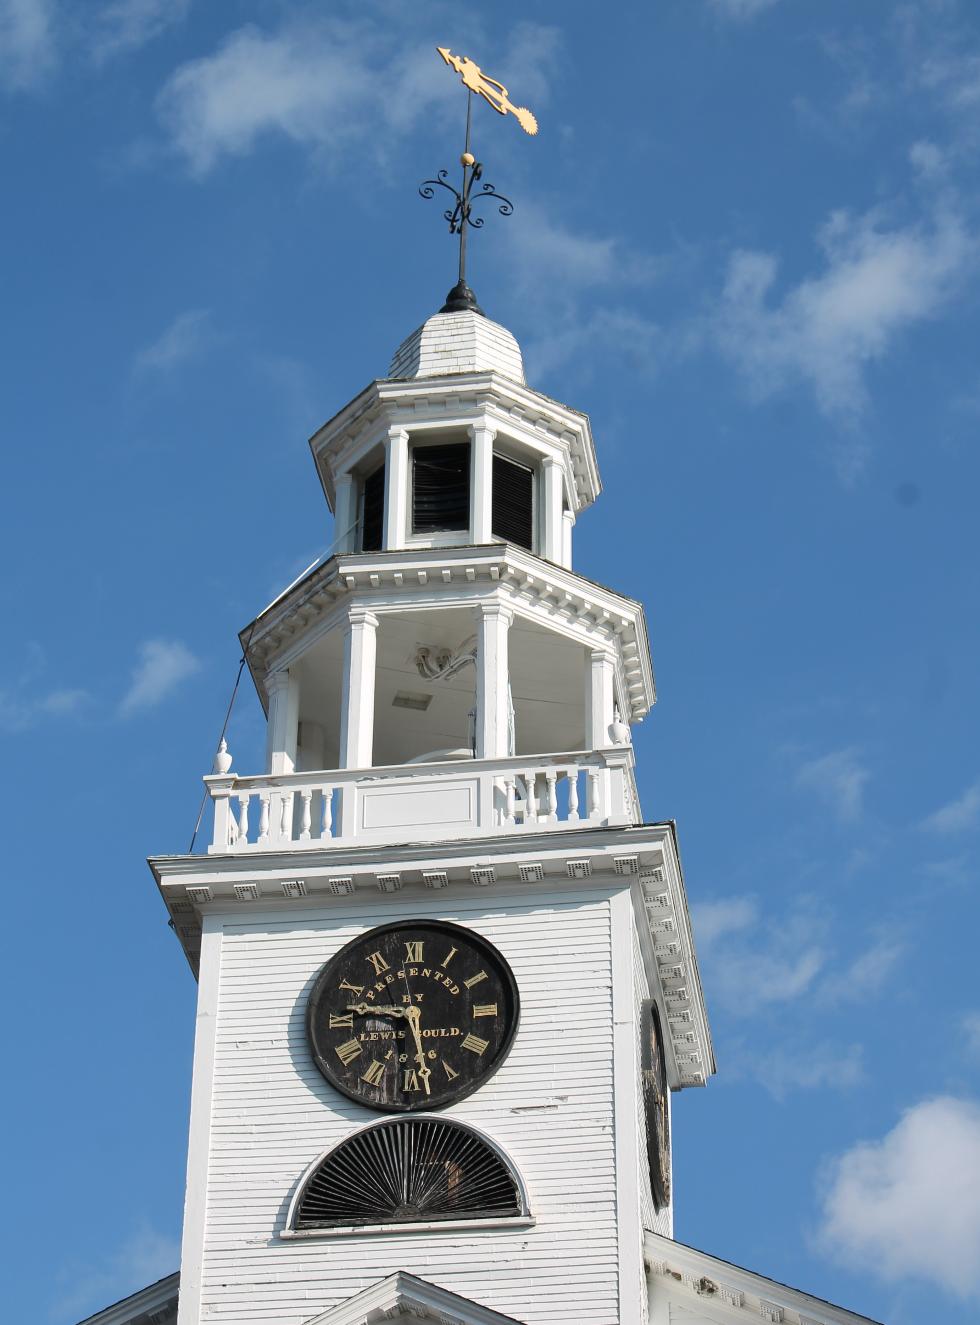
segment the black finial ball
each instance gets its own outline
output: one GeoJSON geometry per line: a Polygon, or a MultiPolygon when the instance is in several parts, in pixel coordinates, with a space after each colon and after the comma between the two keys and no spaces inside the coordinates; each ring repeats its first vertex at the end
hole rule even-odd
{"type": "Polygon", "coordinates": [[[485,317],[484,310],[478,305],[475,294],[465,281],[461,280],[448,293],[445,304],[438,312],[443,313],[451,313],[463,311],[471,311],[485,317]]]}

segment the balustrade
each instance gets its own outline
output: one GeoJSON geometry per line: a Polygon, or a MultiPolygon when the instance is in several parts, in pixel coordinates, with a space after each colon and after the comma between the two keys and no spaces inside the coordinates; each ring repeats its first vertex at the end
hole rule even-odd
{"type": "Polygon", "coordinates": [[[620,824],[640,821],[630,746],[592,752],[541,756],[531,760],[516,757],[324,772],[238,777],[226,770],[205,778],[214,806],[214,832],[210,852],[232,853],[436,839],[449,831],[459,836],[547,830],[562,826],[620,824]]]}

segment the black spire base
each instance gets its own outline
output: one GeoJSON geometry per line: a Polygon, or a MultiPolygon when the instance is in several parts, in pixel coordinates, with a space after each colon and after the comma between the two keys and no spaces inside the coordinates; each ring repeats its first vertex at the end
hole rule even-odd
{"type": "Polygon", "coordinates": [[[443,313],[452,313],[462,311],[472,311],[482,316],[487,316],[477,302],[475,294],[464,280],[460,280],[448,293],[445,304],[438,312],[443,313]]]}

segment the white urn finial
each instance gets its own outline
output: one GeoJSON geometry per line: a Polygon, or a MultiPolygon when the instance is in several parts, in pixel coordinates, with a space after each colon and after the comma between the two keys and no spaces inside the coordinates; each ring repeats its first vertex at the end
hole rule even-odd
{"type": "Polygon", "coordinates": [[[222,738],[215,756],[213,769],[216,774],[224,775],[228,773],[232,764],[232,755],[229,753],[226,740],[222,738]]]}
{"type": "Polygon", "coordinates": [[[630,739],[630,730],[628,724],[622,721],[620,712],[618,706],[614,706],[614,719],[609,728],[609,733],[612,740],[615,745],[624,745],[629,743],[630,739]]]}

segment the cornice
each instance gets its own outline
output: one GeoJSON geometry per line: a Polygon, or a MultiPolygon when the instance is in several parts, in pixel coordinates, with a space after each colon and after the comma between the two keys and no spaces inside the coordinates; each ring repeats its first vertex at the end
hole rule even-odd
{"type": "Polygon", "coordinates": [[[494,595],[549,628],[560,630],[585,643],[605,642],[617,652],[624,696],[628,697],[630,721],[642,721],[657,699],[644,610],[640,603],[509,543],[462,547],[415,549],[335,556],[307,574],[270,605],[239,636],[259,697],[266,706],[265,676],[270,667],[329,626],[340,608],[354,606],[378,613],[421,602],[433,607],[466,605],[494,595]]]}
{"type": "Polygon", "coordinates": [[[325,908],[349,906],[352,898],[368,912],[390,893],[486,889],[488,896],[586,889],[597,876],[628,878],[648,977],[666,1013],[668,1072],[672,1088],[703,1085],[716,1068],[672,823],[615,828],[585,828],[418,844],[403,844],[302,852],[266,852],[254,855],[181,855],[150,858],[150,866],[192,968],[196,970],[203,924],[208,916],[246,915],[249,910],[324,913],[325,908]]]}
{"type": "Polygon", "coordinates": [[[162,1325],[173,1320],[178,1298],[180,1276],[178,1271],[109,1306],[82,1321],[79,1325],[162,1325]]]}
{"type": "Polygon", "coordinates": [[[644,1234],[644,1251],[648,1276],[661,1277],[672,1296],[678,1290],[690,1292],[692,1305],[697,1300],[701,1314],[712,1321],[736,1322],[762,1319],[787,1325],[876,1325],[880,1323],[814,1296],[648,1230],[644,1234]]]}

